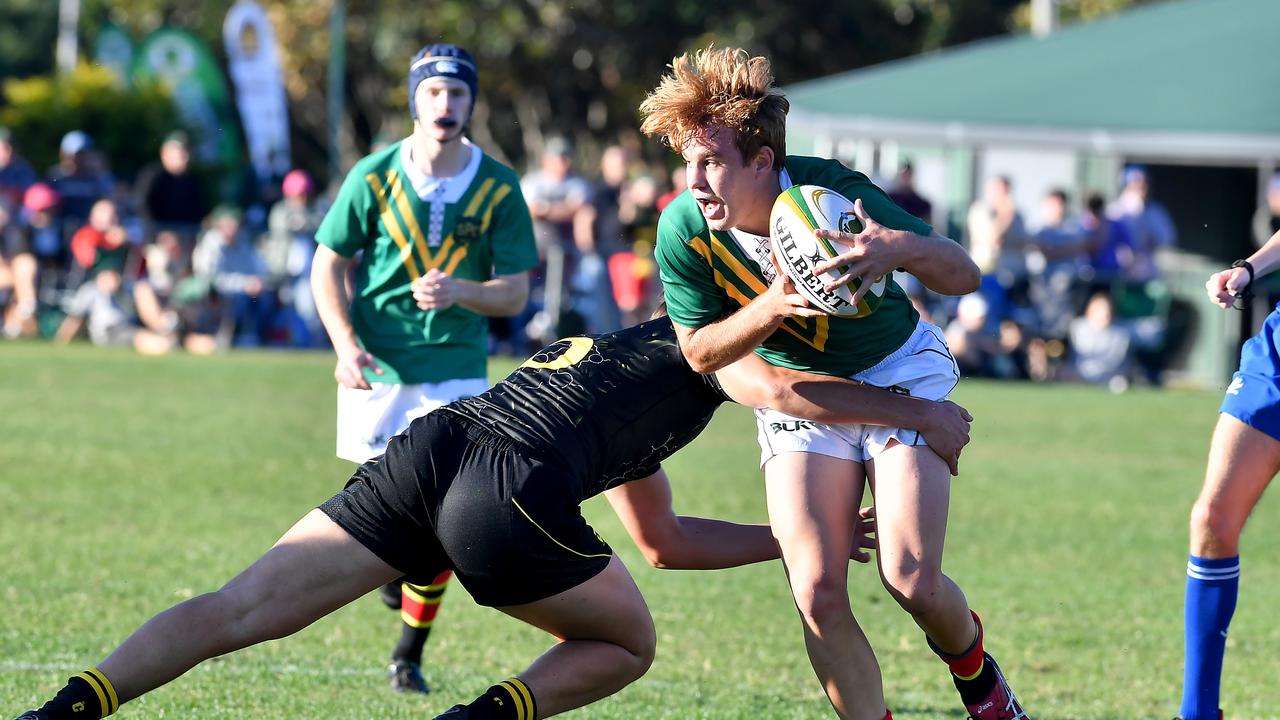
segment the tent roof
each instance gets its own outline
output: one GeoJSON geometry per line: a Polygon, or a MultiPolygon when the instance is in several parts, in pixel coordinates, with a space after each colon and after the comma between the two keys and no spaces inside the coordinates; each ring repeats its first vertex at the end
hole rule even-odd
{"type": "Polygon", "coordinates": [[[1280,157],[1280,53],[1274,39],[1280,24],[1280,3],[1276,0],[1183,0],[1154,4],[1092,22],[1069,26],[1041,39],[1027,35],[999,38],[789,86],[785,91],[792,104],[791,124],[809,131],[886,139],[943,141],[951,143],[1019,142],[1118,152],[1247,158],[1280,157]]]}

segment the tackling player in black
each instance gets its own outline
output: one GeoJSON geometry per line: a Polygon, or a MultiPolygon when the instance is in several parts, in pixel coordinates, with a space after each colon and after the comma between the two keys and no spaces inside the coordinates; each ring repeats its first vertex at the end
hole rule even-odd
{"type": "MultiPolygon", "coordinates": [[[[489,605],[563,639],[516,676],[495,685],[470,704],[449,709],[440,718],[527,720],[555,715],[610,695],[641,676],[653,661],[656,637],[649,610],[623,564],[583,520],[578,504],[603,491],[650,562],[666,568],[725,568],[779,557],[769,527],[674,515],[669,484],[658,463],[695,438],[730,395],[741,403],[766,405],[822,422],[858,422],[919,428],[953,467],[968,437],[969,415],[957,405],[919,400],[839,379],[776,368],[752,355],[712,377],[693,373],[680,352],[671,323],[663,318],[610,334],[564,339],[542,350],[491,390],[422,417],[389,443],[385,455],[361,465],[342,491],[300,520],[258,561],[217,591],[183,602],[148,621],[100,664],[72,678],[52,700],[18,720],[106,717],[124,703],[176,678],[204,660],[296,631],[395,578],[422,583],[450,568],[479,604],[489,605]]],[[[866,560],[866,538],[854,544],[854,559],[866,560]]]]}

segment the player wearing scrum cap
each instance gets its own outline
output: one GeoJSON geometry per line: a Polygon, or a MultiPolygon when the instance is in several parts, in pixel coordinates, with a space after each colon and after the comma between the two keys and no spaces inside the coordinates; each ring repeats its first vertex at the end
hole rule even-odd
{"type": "MultiPolygon", "coordinates": [[[[753,352],[775,365],[845,377],[931,400],[942,400],[955,388],[960,376],[939,329],[921,320],[903,291],[889,279],[880,308],[862,319],[831,317],[808,305],[771,262],[768,233],[771,207],[780,192],[795,184],[829,187],[853,201],[864,230],[856,235],[818,231],[850,249],[815,270],[850,266],[837,285],[860,279],[863,287],[897,268],[906,269],[933,291],[958,296],[978,289],[979,271],[961,247],[896,206],[879,187],[835,161],[785,155],[786,100],[774,87],[768,60],[736,49],[710,49],[674,58],[670,71],[641,105],[644,133],[662,138],[684,158],[689,189],[666,208],[659,225],[656,253],[666,300],[684,354],[697,372],[712,372],[753,352]]],[[[879,521],[878,562],[884,586],[925,632],[929,646],[946,662],[969,715],[978,720],[1009,720],[1026,717],[994,662],[984,651],[982,627],[959,587],[941,571],[950,489],[948,466],[914,430],[805,422],[774,410],[760,409],[756,413],[771,524],[785,562],[811,663],[839,717],[876,720],[888,717],[877,661],[849,606],[845,552],[856,521],[865,482],[871,482],[879,521]]]]}
{"type": "MultiPolygon", "coordinates": [[[[537,264],[532,224],[515,172],[475,147],[465,136],[478,90],[478,74],[472,54],[459,47],[439,42],[423,48],[408,66],[408,89],[413,135],[361,159],[348,174],[316,237],[318,243],[311,276],[317,308],[337,354],[338,409],[337,456],[360,463],[382,453],[389,439],[403,431],[412,420],[451,401],[481,393],[489,387],[486,377],[488,316],[513,316],[523,310],[528,296],[527,272],[537,264]]],[[[423,648],[449,577],[446,572],[425,586],[393,583],[383,592],[383,600],[400,609],[405,625],[392,657],[391,684],[398,691],[428,692],[419,670],[423,648]]]]}

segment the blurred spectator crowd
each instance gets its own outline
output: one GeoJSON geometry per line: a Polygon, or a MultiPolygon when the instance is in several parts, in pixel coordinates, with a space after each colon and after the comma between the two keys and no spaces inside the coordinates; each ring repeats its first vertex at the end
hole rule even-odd
{"type": "MultiPolygon", "coordinates": [[[[207,190],[192,166],[187,140],[180,132],[165,138],[156,161],[131,182],[115,177],[87,134],[74,130],[61,139],[59,163],[42,174],[29,167],[5,130],[0,127],[0,299],[4,337],[44,336],[67,342],[85,330],[92,343],[129,346],[153,355],[181,348],[203,354],[234,346],[327,347],[328,341],[312,300],[309,278],[314,236],[325,209],[310,175],[294,169],[246,210],[235,205],[206,206],[207,190]]],[[[1149,177],[1142,167],[1129,167],[1116,198],[1089,195],[1080,202],[1060,189],[1049,192],[1031,221],[1014,204],[1009,177],[990,177],[968,212],[964,241],[983,274],[981,290],[962,299],[931,295],[909,275],[899,278],[922,315],[942,328],[965,376],[1084,381],[1122,390],[1137,382],[1158,385],[1179,337],[1169,322],[1169,293],[1160,276],[1157,253],[1176,244],[1176,231],[1167,211],[1149,197],[1149,177]]],[[[491,321],[493,350],[518,356],[547,341],[570,334],[602,332],[646,319],[662,293],[652,255],[660,211],[684,188],[684,173],[647,165],[621,144],[604,147],[592,178],[575,171],[575,150],[563,139],[551,138],[520,183],[533,219],[540,260],[529,305],[521,316],[491,321]]],[[[909,161],[885,189],[902,208],[934,224],[932,204],[915,190],[909,161]]],[[[1254,221],[1264,239],[1280,225],[1280,175],[1254,221]]]]}
{"type": "Polygon", "coordinates": [[[231,346],[279,345],[309,347],[327,343],[311,300],[308,277],[315,230],[322,215],[311,178],[301,169],[289,173],[275,193],[261,199],[257,221],[248,221],[239,206],[206,207],[207,189],[192,167],[187,138],[179,132],[164,138],[158,158],[131,182],[112,175],[108,161],[84,132],[72,131],[61,139],[58,165],[41,174],[29,166],[5,129],[0,128],[0,299],[4,337],[49,336],[65,343],[85,331],[94,344],[128,346],[147,354],[162,354],[181,347],[200,354],[231,346]]]}
{"type": "MultiPolygon", "coordinates": [[[[4,338],[43,336],[67,343],[84,332],[94,344],[127,346],[151,355],[180,349],[203,354],[231,347],[328,347],[328,340],[314,305],[309,280],[315,233],[326,207],[310,175],[299,169],[243,205],[208,205],[211,193],[192,166],[187,137],[177,132],[164,139],[157,160],[131,181],[112,175],[109,162],[84,132],[72,131],[62,138],[59,164],[40,174],[25,161],[9,133],[0,127],[0,304],[4,338]]],[[[493,319],[492,345],[496,351],[520,354],[563,333],[602,331],[648,317],[659,291],[652,255],[660,204],[678,193],[620,146],[603,149],[598,179],[588,179],[573,171],[573,150],[565,141],[552,138],[538,164],[521,182],[533,215],[542,264],[535,274],[535,297],[522,317],[493,319]]]]}
{"type": "MultiPolygon", "coordinates": [[[[1142,167],[1126,168],[1118,196],[1109,202],[1099,194],[1088,195],[1077,209],[1065,190],[1050,190],[1042,200],[1036,224],[1029,223],[1013,202],[1009,177],[988,177],[980,196],[967,213],[967,239],[971,255],[983,274],[980,291],[958,300],[952,312],[942,319],[949,344],[964,374],[984,377],[1084,381],[1123,391],[1136,381],[1158,386],[1179,338],[1169,323],[1169,290],[1160,277],[1157,253],[1176,244],[1176,229],[1167,211],[1149,196],[1148,175],[1142,167]]],[[[928,315],[938,312],[938,303],[915,290],[914,297],[928,315]]]]}

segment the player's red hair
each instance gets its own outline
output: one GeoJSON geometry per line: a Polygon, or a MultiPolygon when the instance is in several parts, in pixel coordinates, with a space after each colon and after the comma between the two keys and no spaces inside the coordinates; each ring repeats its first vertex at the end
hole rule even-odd
{"type": "Polygon", "coordinates": [[[785,124],[790,102],[774,87],[769,60],[761,56],[752,57],[743,49],[710,47],[673,58],[670,74],[664,75],[659,84],[639,106],[644,118],[640,130],[650,136],[659,136],[677,152],[681,152],[689,140],[712,128],[723,127],[736,131],[735,144],[743,154],[744,162],[754,157],[761,147],[770,147],[774,153],[774,168],[781,168],[785,157],[785,124]]]}

